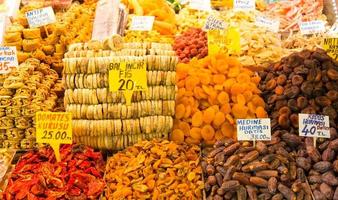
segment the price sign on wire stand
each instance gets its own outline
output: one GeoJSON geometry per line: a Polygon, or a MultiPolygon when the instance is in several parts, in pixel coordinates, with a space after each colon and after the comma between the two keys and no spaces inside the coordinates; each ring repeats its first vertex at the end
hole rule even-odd
{"type": "Polygon", "coordinates": [[[35,28],[45,26],[56,22],[56,18],[52,7],[47,7],[39,9],[38,9],[26,12],[26,15],[30,28],[35,28]]]}
{"type": "Polygon", "coordinates": [[[313,34],[324,33],[325,31],[325,22],[321,20],[312,20],[314,21],[301,22],[298,24],[300,29],[301,34],[304,35],[313,34]]]}
{"type": "Polygon", "coordinates": [[[224,21],[219,19],[216,17],[212,15],[209,15],[203,28],[203,30],[224,30],[226,25],[224,21]]]}
{"type": "Polygon", "coordinates": [[[237,119],[237,139],[240,141],[253,141],[255,147],[255,141],[270,141],[271,139],[271,123],[269,118],[263,118],[261,119],[237,119]]]}
{"type": "Polygon", "coordinates": [[[130,25],[130,30],[139,31],[150,31],[152,30],[155,18],[154,16],[133,16],[132,18],[131,27],[130,25]]]}
{"type": "Polygon", "coordinates": [[[255,22],[256,26],[261,27],[263,27],[271,31],[272,32],[277,33],[279,31],[280,21],[278,20],[272,19],[261,15],[257,15],[255,19],[255,22]]]}
{"type": "Polygon", "coordinates": [[[328,116],[312,114],[299,114],[299,134],[300,136],[309,137],[314,137],[314,146],[316,146],[316,139],[319,138],[330,138],[330,127],[329,118],[328,116]]]}
{"type": "Polygon", "coordinates": [[[72,144],[72,114],[68,112],[36,112],[36,137],[37,143],[46,143],[50,145],[53,149],[55,153],[56,159],[59,163],[61,160],[60,153],[59,149],[61,144],[72,144]]]}
{"type": "Polygon", "coordinates": [[[131,105],[131,101],[132,95],[134,91],[144,91],[148,90],[147,81],[147,70],[146,72],[147,67],[146,63],[142,61],[143,62],[134,63],[120,62],[122,63],[116,62],[112,62],[109,67],[109,88],[111,92],[115,92],[119,91],[123,92],[126,100],[126,105],[131,105]]]}
{"type": "Polygon", "coordinates": [[[16,47],[0,47],[0,74],[6,74],[10,72],[12,70],[10,69],[16,68],[18,67],[17,52],[16,47]]]}
{"type": "Polygon", "coordinates": [[[326,49],[326,51],[330,57],[336,60],[338,60],[338,38],[324,38],[323,47],[325,51],[326,49]]]}
{"type": "Polygon", "coordinates": [[[254,11],[256,9],[255,6],[255,0],[233,0],[233,7],[235,11],[254,11]]]}

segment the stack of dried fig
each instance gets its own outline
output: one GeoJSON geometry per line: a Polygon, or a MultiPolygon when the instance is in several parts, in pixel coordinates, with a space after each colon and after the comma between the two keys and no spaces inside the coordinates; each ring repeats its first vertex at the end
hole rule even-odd
{"type": "Polygon", "coordinates": [[[331,135],[333,136],[331,140],[318,140],[318,148],[314,147],[312,138],[303,139],[296,135],[283,130],[279,130],[274,133],[270,142],[257,142],[255,147],[250,142],[236,142],[231,139],[227,139],[216,142],[214,146],[205,157],[204,161],[201,163],[205,180],[205,188],[207,199],[213,199],[217,200],[226,199],[236,199],[241,200],[249,199],[254,200],[259,199],[286,200],[309,200],[314,199],[319,200],[334,199],[338,199],[338,142],[336,130],[331,128],[331,135]]]}
{"type": "Polygon", "coordinates": [[[294,53],[275,64],[265,71],[260,73],[262,80],[260,88],[263,92],[269,115],[272,119],[272,130],[284,129],[296,133],[298,130],[298,113],[317,114],[329,115],[331,127],[336,127],[337,123],[338,97],[338,63],[328,56],[325,51],[321,49],[317,49],[316,51],[304,50],[298,53],[294,53]]]}

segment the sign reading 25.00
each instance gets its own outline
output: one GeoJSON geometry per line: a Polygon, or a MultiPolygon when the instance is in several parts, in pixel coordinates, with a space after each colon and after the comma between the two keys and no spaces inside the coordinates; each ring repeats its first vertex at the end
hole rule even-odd
{"type": "Polygon", "coordinates": [[[129,63],[125,62],[112,62],[109,67],[109,87],[111,92],[115,92],[119,91],[123,92],[126,100],[126,104],[129,105],[131,104],[131,98],[134,91],[144,91],[148,89],[147,84],[147,64],[142,61],[138,62],[129,63]]]}

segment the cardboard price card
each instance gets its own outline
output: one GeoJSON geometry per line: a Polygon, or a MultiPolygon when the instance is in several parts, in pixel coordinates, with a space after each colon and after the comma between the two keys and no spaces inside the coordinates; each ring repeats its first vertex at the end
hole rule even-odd
{"type": "Polygon", "coordinates": [[[59,149],[60,144],[72,144],[72,117],[71,113],[67,112],[36,112],[36,137],[37,143],[45,143],[49,144],[54,150],[57,161],[61,161],[59,149]]]}
{"type": "Polygon", "coordinates": [[[10,72],[12,70],[10,69],[16,68],[18,67],[17,52],[16,47],[0,47],[0,74],[6,74],[10,72]]]}
{"type": "Polygon", "coordinates": [[[237,119],[237,137],[239,141],[270,141],[271,139],[271,126],[270,119],[266,118],[262,119],[237,119]]]}
{"type": "Polygon", "coordinates": [[[139,31],[151,31],[153,27],[153,25],[155,18],[154,16],[133,16],[132,18],[131,27],[130,25],[130,30],[139,31]]]}
{"type": "Polygon", "coordinates": [[[329,118],[328,116],[312,114],[299,114],[299,134],[300,136],[309,137],[328,138],[330,138],[330,127],[329,118]]]}
{"type": "Polygon", "coordinates": [[[321,20],[312,20],[314,21],[301,22],[298,24],[301,32],[301,34],[305,35],[310,34],[324,33],[325,31],[325,22],[321,20]]]}
{"type": "Polygon", "coordinates": [[[26,12],[26,17],[28,21],[30,28],[34,28],[43,26],[54,23],[56,22],[56,18],[52,7],[47,7],[39,9],[38,9],[26,12]]]}
{"type": "Polygon", "coordinates": [[[279,31],[280,21],[278,20],[272,19],[264,16],[258,15],[257,17],[256,15],[255,22],[256,26],[261,27],[263,27],[271,31],[272,32],[277,33],[279,31]]]}
{"type": "Polygon", "coordinates": [[[131,63],[122,62],[120,63],[112,62],[109,67],[109,87],[111,92],[115,92],[119,91],[123,92],[126,100],[126,105],[131,105],[131,98],[134,91],[144,91],[148,90],[147,81],[147,66],[145,62],[131,63]]]}
{"type": "Polygon", "coordinates": [[[338,60],[338,38],[324,38],[323,48],[324,48],[330,57],[331,57],[336,60],[338,60]]]}
{"type": "Polygon", "coordinates": [[[213,10],[211,8],[211,4],[210,0],[190,0],[189,6],[191,9],[205,11],[209,11],[213,10]]]}
{"type": "Polygon", "coordinates": [[[209,15],[203,28],[205,30],[224,30],[226,25],[224,21],[219,19],[212,15],[209,15]]]}
{"type": "Polygon", "coordinates": [[[252,11],[256,9],[255,6],[255,0],[233,0],[233,6],[234,10],[239,11],[252,11]]]}

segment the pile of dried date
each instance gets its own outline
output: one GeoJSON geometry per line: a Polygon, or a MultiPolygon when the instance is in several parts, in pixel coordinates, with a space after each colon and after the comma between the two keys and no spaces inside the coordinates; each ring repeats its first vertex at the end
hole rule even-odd
{"type": "Polygon", "coordinates": [[[319,143],[319,150],[313,147],[313,142],[311,138],[303,140],[298,136],[284,131],[275,131],[270,142],[257,142],[255,148],[250,142],[237,142],[231,139],[227,139],[216,142],[213,148],[205,157],[201,164],[205,180],[205,190],[207,199],[214,200],[231,199],[244,200],[249,199],[253,200],[264,199],[281,200],[285,199],[290,200],[309,200],[314,199],[318,200],[333,199],[338,199],[338,177],[337,179],[338,165],[337,157],[338,149],[338,139],[319,143]]]}
{"type": "Polygon", "coordinates": [[[282,129],[297,133],[298,129],[298,113],[315,114],[321,114],[329,116],[330,120],[330,126],[336,128],[338,117],[337,118],[338,102],[338,63],[328,56],[325,51],[321,49],[317,49],[316,51],[304,50],[298,53],[294,53],[289,56],[284,58],[279,62],[274,64],[264,71],[259,73],[262,79],[260,87],[262,94],[267,105],[267,110],[271,119],[272,130],[277,130],[282,129]]]}

